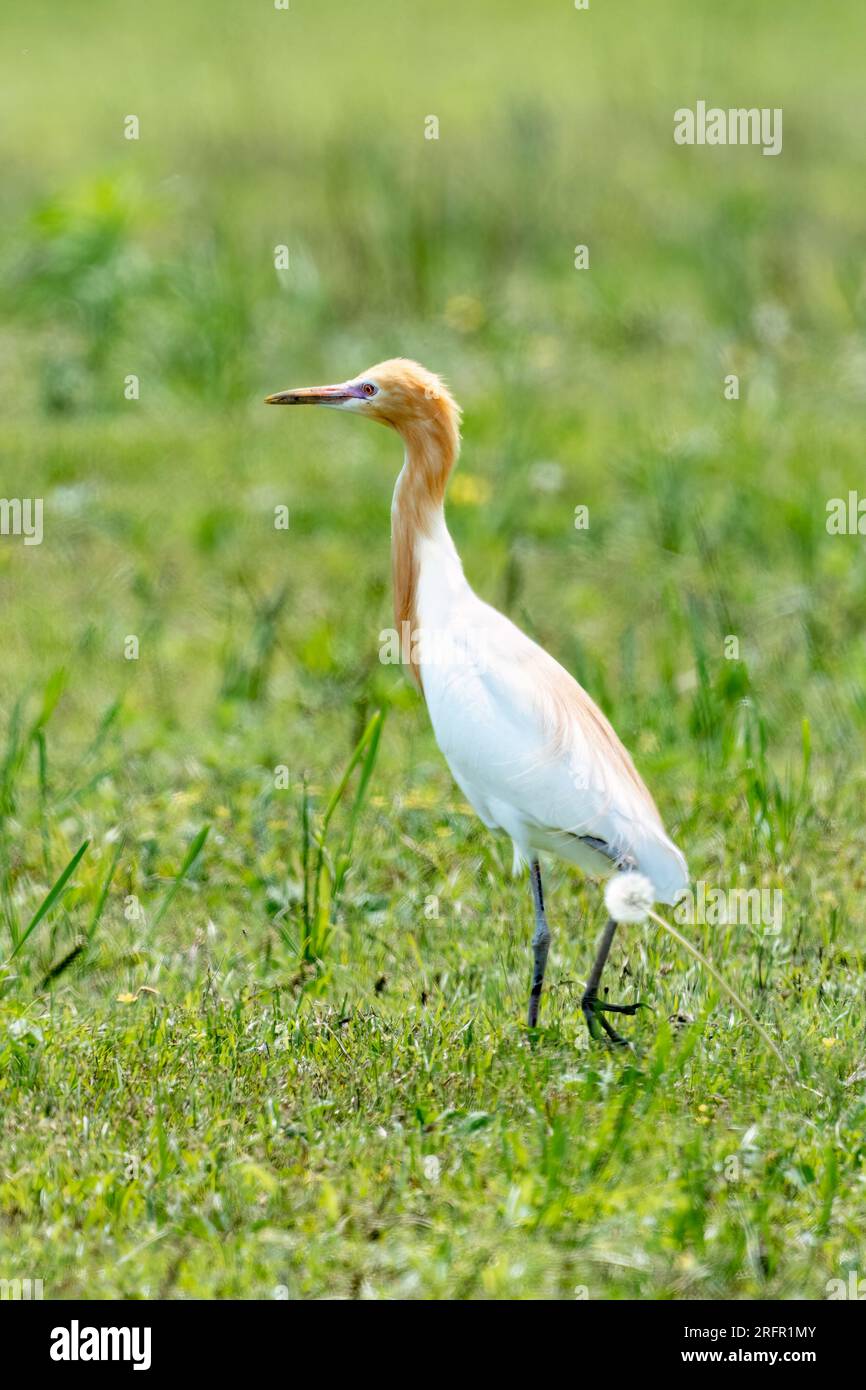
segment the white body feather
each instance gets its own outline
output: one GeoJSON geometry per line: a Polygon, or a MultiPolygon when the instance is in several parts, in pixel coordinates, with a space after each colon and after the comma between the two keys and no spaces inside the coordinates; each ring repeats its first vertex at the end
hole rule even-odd
{"type": "Polygon", "coordinates": [[[626,855],[650,881],[658,901],[674,903],[688,885],[686,859],[665,832],[653,802],[612,730],[582,689],[560,665],[510,621],[472,592],[441,513],[431,534],[418,540],[417,621],[422,634],[420,670],[434,733],[456,782],[486,826],[503,829],[513,840],[517,864],[544,850],[554,853],[596,876],[606,877],[617,869],[610,857],[585,842],[586,837],[602,841],[615,856],[626,855]]]}

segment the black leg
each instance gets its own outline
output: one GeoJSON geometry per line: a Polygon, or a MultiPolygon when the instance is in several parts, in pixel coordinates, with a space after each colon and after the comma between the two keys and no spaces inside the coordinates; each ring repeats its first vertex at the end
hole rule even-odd
{"type": "Polygon", "coordinates": [[[604,929],[599,947],[581,1002],[581,1006],[590,1034],[594,1038],[599,1037],[598,1026],[599,1024],[612,1042],[623,1045],[627,1042],[613,1028],[604,1016],[604,1012],[614,1012],[633,1016],[642,1005],[638,1003],[629,1005],[621,1005],[611,1004],[598,999],[598,990],[602,974],[610,949],[617,925],[613,919],[608,919],[604,929]]]}
{"type": "Polygon", "coordinates": [[[530,873],[535,914],[535,929],[533,937],[534,964],[531,990],[528,1011],[528,1026],[532,1028],[536,1027],[550,940],[550,935],[545,915],[539,863],[537,859],[531,862],[530,873]]]}

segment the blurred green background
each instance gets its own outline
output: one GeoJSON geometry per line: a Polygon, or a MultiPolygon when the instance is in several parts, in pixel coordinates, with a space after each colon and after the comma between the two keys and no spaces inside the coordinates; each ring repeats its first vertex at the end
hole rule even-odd
{"type": "MultiPolygon", "coordinates": [[[[862,64],[866,14],[859,3],[590,3],[306,3],[33,3],[3,7],[0,142],[3,169],[0,493],[45,499],[44,544],[0,537],[3,933],[12,948],[81,841],[91,842],[62,896],[5,970],[6,1183],[0,1183],[0,1245],[63,1291],[268,1294],[560,1295],[589,1280],[594,1296],[815,1295],[859,1248],[853,1214],[862,1174],[861,1042],[866,550],[862,538],[827,536],[826,502],[864,484],[862,416],[866,394],[866,117],[862,64]],[[444,374],[465,409],[464,451],[448,513],[470,580],[568,665],[615,719],[699,879],[784,888],[786,932],[770,944],[743,927],[703,938],[793,1047],[823,1100],[771,1103],[772,1063],[761,1080],[746,1032],[733,1063],[728,1021],[712,1037],[713,1061],[680,1047],[663,1018],[713,1009],[704,981],[661,943],[621,943],[619,959],[656,998],[662,1062],[647,1072],[588,1054],[575,997],[552,990],[546,1051],[532,1080],[518,1027],[528,970],[528,894],[504,878],[510,855],[467,816],[406,679],[378,662],[379,631],[390,624],[387,508],[400,450],[387,432],[330,414],[265,411],[261,397],[284,386],[342,379],[398,353],[444,374]],[[390,709],[340,901],[316,961],[298,947],[302,781],[318,815],[371,713],[390,709]],[[676,147],[672,112],[696,103],[784,108],[784,149],[676,147]],[[768,1113],[767,1164],[733,1212],[714,1185],[731,1141],[768,1113]],[[615,1182],[601,1182],[592,1131],[603,1136],[622,1085],[642,1118],[615,1182]],[[424,1195],[424,1160],[453,1142],[475,1178],[424,1195]],[[461,1081],[430,1057],[470,1024],[484,1040],[461,1081]],[[163,913],[166,889],[205,824],[211,835],[163,913]],[[362,1029],[344,1078],[334,1026],[362,1029]],[[83,1114],[105,1125],[95,1149],[80,1141],[83,1114]],[[604,1261],[617,1242],[644,1252],[637,1262],[604,1261]],[[727,374],[740,376],[740,400],[723,398],[727,374]],[[590,529],[574,531],[576,505],[590,507],[590,529]],[[724,660],[725,636],[738,636],[741,660],[724,660]],[[590,269],[574,269],[575,245],[589,246],[590,269]],[[277,504],[291,510],[289,531],[273,528],[277,504]],[[116,1004],[145,983],[160,996],[116,1004]]],[[[559,976],[586,971],[599,895],[557,868],[551,872],[559,976]]]]}
{"type": "MultiPolygon", "coordinates": [[[[466,408],[466,468],[484,482],[480,492],[457,483],[453,522],[472,578],[494,598],[520,578],[545,596],[551,633],[597,652],[613,606],[662,666],[682,667],[687,613],[664,644],[655,643],[645,618],[708,546],[726,580],[728,619],[766,667],[778,653],[800,686],[828,650],[847,663],[859,656],[862,547],[822,544],[824,503],[856,483],[864,390],[863,148],[857,6],[786,5],[784,23],[770,6],[601,5],[582,13],[567,4],[442,6],[307,7],[296,0],[290,10],[216,3],[142,13],[132,4],[15,7],[5,15],[1,135],[4,173],[4,492],[45,494],[50,542],[38,554],[5,544],[0,552],[11,646],[26,642],[32,672],[59,653],[82,673],[67,697],[84,705],[143,675],[118,664],[118,635],[158,622],[185,660],[183,708],[195,718],[198,688],[212,678],[212,651],[251,618],[250,596],[289,583],[286,637],[328,632],[319,659],[354,686],[376,652],[369,636],[386,612],[387,495],[398,460],[392,439],[327,418],[289,421],[260,409],[262,395],[285,384],[343,377],[388,354],[414,355],[446,375],[466,408]],[[771,160],[754,148],[678,148],[672,141],[672,111],[699,99],[784,107],[784,154],[771,160]],[[649,540],[678,558],[634,585],[635,549],[649,540]],[[577,503],[596,504],[597,523],[578,545],[568,519],[577,503]],[[292,539],[271,527],[271,501],[293,506],[292,539]],[[726,373],[741,375],[741,402],[722,399],[726,373]],[[590,246],[590,271],[573,270],[575,244],[590,246]],[[336,611],[327,583],[354,576],[336,611]],[[290,270],[274,271],[274,246],[289,247],[290,270]],[[140,118],[140,140],[123,139],[125,115],[140,118]],[[140,401],[123,398],[127,374],[140,377],[140,401]],[[440,119],[440,140],[422,138],[429,113],[440,119]],[[543,541],[544,565],[520,559],[543,541]]],[[[18,694],[23,669],[4,662],[2,695],[18,694]]],[[[280,694],[296,690],[297,662],[280,661],[280,694]]]]}

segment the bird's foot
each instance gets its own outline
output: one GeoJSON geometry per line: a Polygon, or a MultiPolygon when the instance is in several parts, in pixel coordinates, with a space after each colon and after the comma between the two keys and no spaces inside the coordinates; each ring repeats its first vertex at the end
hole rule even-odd
{"type": "Polygon", "coordinates": [[[617,1032],[603,1015],[610,1012],[634,1016],[640,1007],[650,1007],[642,1001],[630,1005],[613,1004],[599,998],[595,990],[587,990],[581,1000],[581,1006],[591,1038],[598,1040],[601,1036],[599,1025],[613,1045],[628,1046],[628,1041],[617,1032]]]}

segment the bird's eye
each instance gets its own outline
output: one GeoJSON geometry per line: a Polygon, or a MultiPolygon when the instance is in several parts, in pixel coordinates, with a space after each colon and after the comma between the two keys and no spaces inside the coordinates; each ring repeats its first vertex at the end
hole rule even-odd
{"type": "Polygon", "coordinates": [[[360,387],[365,396],[371,397],[375,395],[377,391],[376,387],[373,383],[365,382],[360,387]]]}

